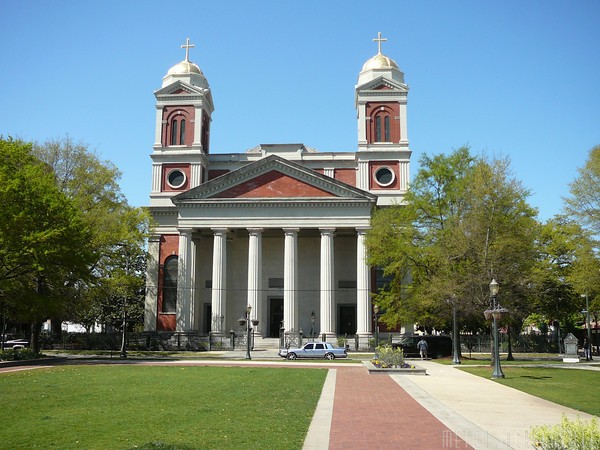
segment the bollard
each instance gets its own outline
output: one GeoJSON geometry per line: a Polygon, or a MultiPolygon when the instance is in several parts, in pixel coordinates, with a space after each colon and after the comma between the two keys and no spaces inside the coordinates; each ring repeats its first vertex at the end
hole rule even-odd
{"type": "Polygon", "coordinates": [[[230,331],[230,345],[233,351],[234,349],[235,351],[235,333],[233,329],[231,330],[230,331]]]}

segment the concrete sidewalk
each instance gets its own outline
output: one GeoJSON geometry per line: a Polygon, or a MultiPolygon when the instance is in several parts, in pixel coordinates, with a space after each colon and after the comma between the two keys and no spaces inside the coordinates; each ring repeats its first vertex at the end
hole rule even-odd
{"type": "MultiPolygon", "coordinates": [[[[491,380],[472,375],[453,366],[444,365],[429,361],[419,361],[418,363],[428,371],[427,377],[393,375],[392,377],[397,383],[430,412],[458,435],[476,449],[500,448],[525,449],[532,449],[528,435],[532,427],[540,425],[553,425],[561,422],[563,415],[570,419],[590,420],[594,416],[565,407],[500,384],[491,380]]],[[[600,383],[600,372],[597,377],[600,383]]]]}
{"type": "Polygon", "coordinates": [[[590,420],[592,416],[530,395],[487,379],[472,375],[457,368],[428,361],[418,361],[417,365],[427,369],[428,376],[404,374],[369,374],[366,368],[347,365],[330,370],[318,407],[304,444],[304,449],[362,449],[366,448],[423,449],[452,448],[496,449],[533,449],[528,438],[532,426],[559,424],[564,415],[571,419],[590,420]]]}

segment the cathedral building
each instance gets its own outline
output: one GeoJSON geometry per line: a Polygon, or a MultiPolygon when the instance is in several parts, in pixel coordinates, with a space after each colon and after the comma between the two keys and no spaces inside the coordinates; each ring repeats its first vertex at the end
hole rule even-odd
{"type": "Polygon", "coordinates": [[[250,315],[255,322],[256,339],[279,337],[281,332],[323,335],[329,340],[339,336],[357,337],[360,348],[366,348],[373,333],[372,289],[377,287],[378,273],[366,264],[365,237],[374,207],[401,203],[408,186],[410,155],[407,127],[407,86],[398,64],[380,52],[383,39],[378,33],[378,53],[363,64],[355,88],[355,102],[357,122],[357,148],[347,152],[322,152],[301,143],[260,144],[243,153],[212,153],[210,133],[214,103],[208,81],[200,68],[189,59],[190,42],[184,44],[185,59],[169,69],[155,95],[156,99],[155,139],[152,154],[152,181],[149,207],[156,224],[148,244],[149,253],[145,310],[145,330],[150,331],[192,332],[214,338],[227,337],[230,329],[238,329],[238,320],[251,306],[250,315]]]}

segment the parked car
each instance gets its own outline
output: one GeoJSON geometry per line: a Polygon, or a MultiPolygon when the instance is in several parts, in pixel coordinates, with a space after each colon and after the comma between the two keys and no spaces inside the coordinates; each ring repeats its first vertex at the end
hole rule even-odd
{"type": "Polygon", "coordinates": [[[347,350],[344,348],[335,348],[331,343],[325,342],[308,342],[300,348],[288,348],[290,349],[283,348],[278,352],[279,356],[286,358],[289,360],[294,360],[298,358],[324,358],[330,360],[337,358],[347,358],[347,350]]]}
{"type": "Polygon", "coordinates": [[[12,339],[14,340],[9,340],[4,342],[3,344],[3,348],[6,349],[21,349],[26,347],[29,346],[29,342],[27,340],[21,339],[12,339]]]}
{"type": "Polygon", "coordinates": [[[423,336],[415,335],[413,336],[402,336],[398,342],[391,343],[393,348],[402,348],[403,352],[406,357],[419,357],[420,353],[417,347],[417,343],[423,338],[428,344],[428,349],[427,351],[428,357],[439,358],[452,355],[452,340],[450,336],[441,336],[425,335],[423,336]]]}

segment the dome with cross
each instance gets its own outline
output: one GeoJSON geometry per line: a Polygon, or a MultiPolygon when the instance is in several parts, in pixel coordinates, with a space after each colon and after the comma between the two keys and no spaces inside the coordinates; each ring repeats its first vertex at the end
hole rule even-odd
{"type": "Polygon", "coordinates": [[[398,64],[390,58],[382,54],[381,50],[381,46],[382,42],[386,42],[387,38],[381,38],[381,32],[379,32],[377,38],[373,39],[374,42],[377,42],[378,46],[378,53],[374,56],[365,62],[362,68],[361,73],[368,70],[379,69],[385,69],[392,68],[399,69],[398,64]]]}
{"type": "Polygon", "coordinates": [[[185,59],[170,68],[167,73],[163,78],[162,88],[177,81],[182,81],[188,84],[204,88],[208,88],[208,82],[205,76],[199,67],[199,66],[189,60],[189,49],[195,47],[192,43],[191,45],[188,37],[185,44],[180,47],[185,49],[185,59]]]}

